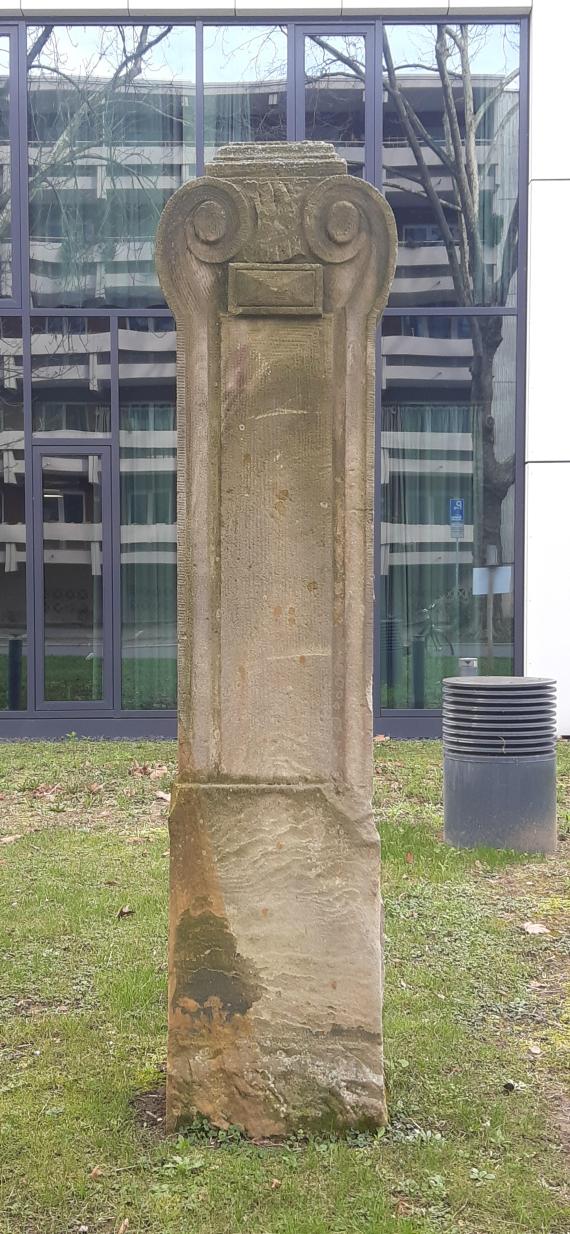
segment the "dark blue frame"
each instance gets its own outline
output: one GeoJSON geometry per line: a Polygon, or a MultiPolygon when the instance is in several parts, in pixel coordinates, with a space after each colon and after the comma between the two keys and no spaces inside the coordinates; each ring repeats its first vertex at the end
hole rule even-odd
{"type": "MultiPolygon", "coordinates": [[[[0,315],[16,315],[22,319],[25,469],[28,704],[26,712],[0,712],[0,741],[32,736],[58,738],[72,730],[89,737],[175,737],[176,711],[126,711],[121,708],[120,534],[118,319],[122,316],[171,317],[168,308],[138,308],[134,305],[80,309],[31,308],[29,265],[26,28],[32,22],[4,20],[0,32],[11,36],[10,134],[13,181],[12,238],[13,250],[13,296],[0,301],[0,315]],[[31,320],[44,316],[103,316],[109,318],[111,338],[111,437],[94,439],[91,452],[110,451],[111,516],[109,521],[112,611],[107,624],[111,632],[113,677],[109,706],[88,703],[88,714],[78,704],[62,715],[61,703],[37,708],[36,660],[38,644],[38,600],[41,565],[32,517],[35,501],[33,461],[37,453],[84,453],[85,441],[60,443],[32,440],[31,375],[31,320]]],[[[160,12],[160,21],[196,28],[196,172],[201,176],[204,168],[204,25],[232,26],[283,25],[287,32],[287,139],[294,140],[304,136],[304,35],[361,33],[366,39],[365,98],[366,102],[365,159],[366,177],[381,188],[382,124],[382,86],[379,72],[383,25],[426,25],[442,19],[432,15],[410,16],[291,19],[272,12],[256,18],[241,17],[188,19],[160,12]]],[[[517,315],[515,541],[515,674],[523,672],[525,391],[528,194],[528,18],[503,13],[485,17],[467,12],[455,21],[489,24],[518,23],[521,29],[519,116],[519,245],[516,308],[470,308],[468,315],[517,315]]],[[[438,737],[442,731],[440,711],[376,710],[374,717],[375,731],[401,737],[438,737]]],[[[78,5],[78,13],[50,19],[52,25],[140,25],[145,23],[129,17],[82,16],[78,5]]],[[[466,316],[465,308],[420,307],[423,316],[466,316]]],[[[375,620],[374,647],[375,677],[379,669],[379,621],[375,620]]],[[[375,501],[380,509],[380,473],[377,465],[375,501]]],[[[385,316],[401,316],[403,309],[387,308],[385,316]]],[[[378,339],[378,362],[382,352],[378,339]]]]}

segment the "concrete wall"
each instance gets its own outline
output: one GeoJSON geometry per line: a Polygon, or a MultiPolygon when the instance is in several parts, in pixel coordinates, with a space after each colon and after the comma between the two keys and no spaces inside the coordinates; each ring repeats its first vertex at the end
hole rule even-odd
{"type": "Polygon", "coordinates": [[[568,68],[567,51],[570,40],[570,8],[556,0],[534,0],[531,23],[529,210],[529,286],[527,372],[525,643],[525,671],[532,675],[552,675],[559,683],[559,727],[562,734],[570,735],[570,550],[568,540],[570,497],[570,414],[566,360],[569,346],[568,316],[561,300],[570,282],[570,250],[564,238],[570,211],[570,143],[562,139],[559,120],[567,114],[568,68]]]}

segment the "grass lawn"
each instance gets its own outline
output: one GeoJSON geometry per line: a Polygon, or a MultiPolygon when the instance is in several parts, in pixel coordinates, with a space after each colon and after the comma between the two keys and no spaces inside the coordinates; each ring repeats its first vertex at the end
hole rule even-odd
{"type": "MultiPolygon", "coordinates": [[[[61,744],[0,745],[0,849],[2,968],[0,999],[1,1234],[297,1234],[567,1234],[570,1230],[570,1099],[567,1088],[570,1035],[568,896],[569,839],[555,859],[529,860],[487,851],[458,853],[441,844],[441,753],[438,743],[381,743],[376,749],[375,797],[383,847],[383,880],[386,909],[386,1051],[391,1125],[382,1136],[355,1136],[352,1141],[296,1140],[276,1148],[246,1144],[234,1133],[215,1138],[199,1127],[191,1137],[165,1139],[160,1121],[166,1030],[167,804],[164,800],[174,769],[174,747],[165,743],[92,743],[71,739],[61,744]],[[532,935],[521,928],[525,922],[543,923],[550,932],[532,935]]],[[[566,835],[570,814],[570,744],[560,747],[560,821],[566,835]]]]}

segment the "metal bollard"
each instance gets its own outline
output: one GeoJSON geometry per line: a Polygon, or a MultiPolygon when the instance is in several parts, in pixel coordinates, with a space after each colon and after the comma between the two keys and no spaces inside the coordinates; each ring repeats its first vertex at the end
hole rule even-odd
{"type": "Polygon", "coordinates": [[[552,679],[496,677],[455,677],[443,681],[444,816],[444,839],[455,847],[485,846],[531,852],[552,853],[556,846],[556,685],[552,679]]]}

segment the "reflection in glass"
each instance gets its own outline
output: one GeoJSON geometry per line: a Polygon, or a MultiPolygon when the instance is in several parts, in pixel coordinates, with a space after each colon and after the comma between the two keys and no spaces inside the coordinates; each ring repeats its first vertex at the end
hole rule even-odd
{"type": "Polygon", "coordinates": [[[44,701],[95,701],[103,698],[103,569],[101,456],[94,454],[86,456],[42,457],[42,474],[44,605],[44,701]]]}
{"type": "Polygon", "coordinates": [[[22,389],[22,334],[20,320],[8,317],[0,319],[0,710],[25,710],[27,687],[26,611],[26,546],[24,468],[24,435],[22,389]]]}
{"type": "Polygon", "coordinates": [[[365,40],[363,36],[353,35],[333,36],[313,34],[305,37],[305,135],[307,139],[333,142],[339,155],[347,160],[349,173],[363,177],[364,172],[365,84],[365,40]]]}
{"type": "Polygon", "coordinates": [[[391,305],[509,305],[515,304],[518,225],[519,25],[441,25],[384,26],[384,91],[383,136],[384,190],[397,218],[399,242],[398,266],[390,300],[391,305]]]}
{"type": "Polygon", "coordinates": [[[108,318],[81,318],[43,317],[32,319],[32,417],[34,434],[38,436],[55,436],[63,439],[108,434],[110,430],[110,327],[108,318]]]}
{"type": "Polygon", "coordinates": [[[260,26],[205,26],[204,32],[204,105],[205,163],[211,161],[217,148],[231,142],[268,141],[286,139],[286,96],[287,36],[284,28],[260,26]]]}
{"type": "Polygon", "coordinates": [[[28,38],[28,102],[30,225],[30,270],[33,301],[35,305],[86,306],[104,304],[163,304],[154,264],[154,236],[162,208],[172,193],[195,173],[195,35],[192,26],[152,25],[32,26],[28,38]]]}
{"type": "Polygon", "coordinates": [[[8,35],[1,35],[0,40],[0,297],[8,297],[12,295],[12,216],[11,199],[12,195],[11,152],[9,119],[10,107],[10,41],[8,35]]]}
{"type": "Polygon", "coordinates": [[[170,319],[122,318],[119,322],[121,528],[122,706],[128,709],[172,708],[176,706],[176,346],[174,323],[170,319]]]}
{"type": "Polygon", "coordinates": [[[381,444],[381,527],[377,563],[381,586],[376,589],[380,605],[382,707],[440,708],[442,678],[457,674],[459,657],[478,657],[480,674],[509,674],[513,672],[514,472],[516,318],[435,318],[418,316],[384,318],[381,444]]]}

